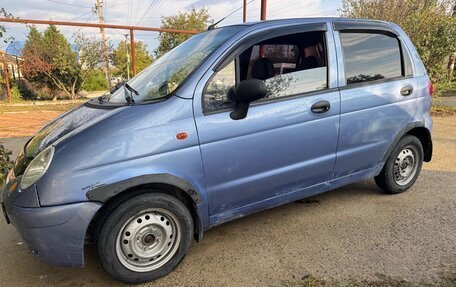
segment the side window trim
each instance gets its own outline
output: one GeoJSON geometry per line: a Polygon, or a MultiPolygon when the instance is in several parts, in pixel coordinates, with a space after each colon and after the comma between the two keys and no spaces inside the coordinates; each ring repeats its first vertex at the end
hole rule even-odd
{"type": "Polygon", "coordinates": [[[385,23],[380,22],[366,21],[361,21],[357,20],[356,22],[351,21],[333,22],[333,30],[341,32],[350,32],[363,31],[367,33],[371,32],[382,33],[387,33],[394,34],[396,37],[400,35],[395,30],[389,25],[385,23]]]}
{"type": "Polygon", "coordinates": [[[414,70],[413,62],[410,55],[411,55],[406,44],[405,43],[402,38],[398,37],[398,39],[400,43],[402,62],[403,60],[403,67],[404,71],[403,76],[406,78],[413,77],[415,68],[414,70]]]}

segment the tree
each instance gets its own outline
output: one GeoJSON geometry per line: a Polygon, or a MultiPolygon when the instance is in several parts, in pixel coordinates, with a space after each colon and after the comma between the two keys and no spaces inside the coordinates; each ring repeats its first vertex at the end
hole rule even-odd
{"type": "Polygon", "coordinates": [[[456,18],[451,17],[451,8],[452,2],[448,0],[343,0],[342,16],[353,18],[365,18],[383,20],[393,22],[402,27],[411,39],[426,67],[430,76],[434,82],[441,82],[446,79],[445,63],[451,53],[456,50],[456,18]]]}
{"type": "MultiPolygon", "coordinates": [[[[94,71],[101,69],[104,64],[103,51],[103,44],[102,40],[94,36],[88,36],[81,32],[74,34],[76,47],[78,52],[78,59],[77,63],[79,67],[79,72],[81,80],[81,86],[86,82],[88,78],[94,76],[94,71]]],[[[105,80],[104,85],[98,85],[102,87],[107,86],[106,79],[105,80]]],[[[110,50],[110,46],[106,44],[106,49],[110,50]]]]}
{"type": "Polygon", "coordinates": [[[24,62],[22,69],[24,76],[33,83],[35,88],[45,88],[53,94],[53,98],[57,97],[54,91],[61,91],[72,99],[76,98],[80,88],[93,71],[100,68],[102,62],[101,41],[93,36],[87,36],[82,33],[77,33],[74,35],[75,41],[75,50],[74,52],[69,43],[56,27],[52,25],[45,30],[44,34],[40,33],[34,26],[31,26],[24,46],[23,53],[24,62]]]}
{"type": "MultiPolygon", "coordinates": [[[[113,51],[111,55],[111,59],[115,67],[118,69],[117,74],[118,75],[126,79],[127,77],[127,60],[129,56],[126,54],[131,52],[131,47],[129,41],[124,40],[118,44],[118,45],[113,51]]],[[[147,45],[141,41],[137,41],[139,42],[135,42],[136,52],[136,64],[137,72],[140,72],[152,63],[153,59],[147,49],[147,45]]],[[[130,72],[129,73],[131,76],[133,73],[132,71],[131,58],[129,68],[130,72]]]]}
{"type": "Polygon", "coordinates": [[[32,82],[40,81],[52,89],[58,89],[72,99],[75,99],[83,80],[81,76],[81,64],[78,60],[78,54],[72,50],[70,44],[54,25],[50,25],[42,35],[35,27],[31,27],[23,51],[24,64],[22,66],[22,70],[26,78],[32,82]]]}
{"type": "MultiPolygon", "coordinates": [[[[161,22],[162,20],[161,28],[167,28],[187,30],[201,31],[206,30],[209,25],[213,22],[210,18],[209,11],[205,8],[197,10],[193,8],[190,12],[180,12],[176,15],[162,17],[161,22]]],[[[160,56],[164,54],[188,39],[192,35],[185,34],[167,33],[161,32],[158,38],[160,42],[159,46],[156,51],[156,55],[160,56]]]]}

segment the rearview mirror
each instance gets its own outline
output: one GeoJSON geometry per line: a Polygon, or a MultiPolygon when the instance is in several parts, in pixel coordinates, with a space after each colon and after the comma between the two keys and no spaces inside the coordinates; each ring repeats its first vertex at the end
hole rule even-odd
{"type": "Polygon", "coordinates": [[[260,99],[266,97],[267,93],[267,88],[264,82],[260,80],[256,79],[250,80],[245,80],[239,83],[234,94],[234,98],[237,104],[235,110],[230,113],[230,117],[234,120],[244,119],[247,115],[250,103],[260,99]]]}

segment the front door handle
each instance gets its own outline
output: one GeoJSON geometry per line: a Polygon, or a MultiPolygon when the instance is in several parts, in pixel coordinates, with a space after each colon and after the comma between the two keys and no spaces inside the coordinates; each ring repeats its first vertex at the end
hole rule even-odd
{"type": "Polygon", "coordinates": [[[413,92],[413,87],[409,85],[408,85],[404,87],[400,90],[400,94],[403,96],[408,96],[412,94],[413,92]]]}
{"type": "Polygon", "coordinates": [[[330,104],[328,101],[321,101],[314,103],[311,107],[311,111],[314,113],[324,113],[330,110],[331,105],[330,104]]]}

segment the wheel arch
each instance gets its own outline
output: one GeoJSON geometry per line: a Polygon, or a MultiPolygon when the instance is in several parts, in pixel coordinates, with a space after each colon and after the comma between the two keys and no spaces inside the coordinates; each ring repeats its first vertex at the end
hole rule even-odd
{"type": "Polygon", "coordinates": [[[416,127],[407,132],[406,134],[412,135],[417,137],[420,141],[423,147],[424,152],[424,156],[423,160],[426,162],[430,162],[432,158],[433,147],[431,135],[428,129],[423,126],[424,127],[416,127]]]}
{"type": "Polygon", "coordinates": [[[140,194],[153,192],[158,193],[164,193],[175,197],[184,203],[190,211],[194,224],[194,237],[197,242],[202,239],[204,228],[201,214],[197,206],[202,202],[201,196],[191,184],[185,180],[169,174],[157,174],[155,175],[146,175],[133,178],[112,184],[101,186],[87,192],[86,196],[89,200],[99,202],[103,204],[92,220],[87,233],[87,238],[91,241],[96,240],[99,227],[111,212],[114,209],[123,202],[131,198],[140,194]]]}
{"type": "Polygon", "coordinates": [[[399,141],[406,135],[412,135],[417,137],[420,141],[423,147],[424,152],[424,156],[423,160],[426,162],[430,162],[432,158],[433,147],[431,134],[428,128],[426,128],[423,122],[413,122],[415,123],[410,123],[406,126],[398,133],[389,147],[383,158],[383,162],[387,162],[386,161],[392,152],[399,141]]]}

